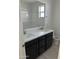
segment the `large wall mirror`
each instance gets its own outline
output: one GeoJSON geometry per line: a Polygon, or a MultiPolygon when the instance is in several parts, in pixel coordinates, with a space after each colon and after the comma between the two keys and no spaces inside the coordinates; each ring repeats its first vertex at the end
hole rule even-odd
{"type": "Polygon", "coordinates": [[[36,1],[32,0],[34,1],[30,0],[21,0],[20,11],[21,21],[22,19],[23,24],[23,28],[26,29],[36,27],[44,26],[45,24],[45,3],[39,2],[41,1],[38,1],[34,0],[36,1]]]}

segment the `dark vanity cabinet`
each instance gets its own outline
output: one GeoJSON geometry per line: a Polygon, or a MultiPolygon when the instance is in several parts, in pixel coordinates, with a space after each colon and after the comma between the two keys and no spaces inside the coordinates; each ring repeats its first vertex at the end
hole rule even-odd
{"type": "Polygon", "coordinates": [[[53,32],[52,32],[50,33],[49,33],[43,36],[37,38],[31,41],[25,43],[25,47],[26,55],[26,59],[35,59],[43,53],[49,48],[52,46],[53,38],[53,32]]]}
{"type": "Polygon", "coordinates": [[[31,41],[27,43],[25,43],[25,47],[26,55],[26,59],[35,59],[38,55],[38,40],[35,40],[31,41]]]}

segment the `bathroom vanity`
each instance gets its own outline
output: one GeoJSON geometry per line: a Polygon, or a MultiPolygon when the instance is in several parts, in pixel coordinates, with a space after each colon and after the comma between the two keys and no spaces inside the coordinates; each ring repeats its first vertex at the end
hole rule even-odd
{"type": "Polygon", "coordinates": [[[28,35],[25,35],[25,45],[24,43],[25,47],[26,59],[35,59],[42,54],[52,46],[53,40],[53,31],[51,30],[47,30],[49,31],[35,31],[37,32],[32,31],[34,32],[28,35]],[[34,34],[36,35],[31,35],[34,34]]]}

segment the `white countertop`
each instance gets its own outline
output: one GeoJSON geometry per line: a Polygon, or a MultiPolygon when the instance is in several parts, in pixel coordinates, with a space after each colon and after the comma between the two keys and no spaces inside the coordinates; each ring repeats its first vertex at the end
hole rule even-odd
{"type": "Polygon", "coordinates": [[[38,30],[27,32],[24,36],[24,43],[27,42],[28,42],[35,39],[36,38],[37,38],[44,35],[49,33],[54,31],[52,30],[48,30],[50,29],[46,30],[38,30]]]}

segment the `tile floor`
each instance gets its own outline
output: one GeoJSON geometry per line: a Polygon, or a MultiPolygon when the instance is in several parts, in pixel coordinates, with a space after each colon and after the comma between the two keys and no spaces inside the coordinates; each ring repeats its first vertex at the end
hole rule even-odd
{"type": "Polygon", "coordinates": [[[47,51],[37,58],[38,59],[58,59],[58,55],[59,47],[59,43],[58,45],[54,44],[53,43],[52,47],[47,50],[47,51]]]}

